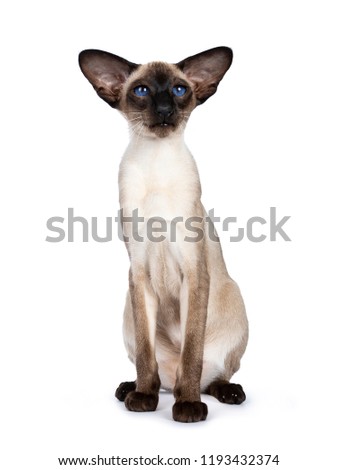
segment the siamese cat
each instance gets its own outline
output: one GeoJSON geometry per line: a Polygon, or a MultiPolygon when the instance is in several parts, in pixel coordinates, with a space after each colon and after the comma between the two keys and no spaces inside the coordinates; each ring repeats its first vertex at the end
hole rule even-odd
{"type": "Polygon", "coordinates": [[[237,371],[248,341],[248,324],[243,301],[237,284],[229,277],[223,258],[221,247],[213,227],[211,232],[206,212],[201,202],[201,187],[196,164],[184,141],[184,131],[188,118],[195,107],[203,103],[215,93],[219,83],[232,63],[232,50],[226,47],[217,47],[187,58],[175,64],[156,62],[139,65],[107,52],[96,50],[83,50],[79,56],[80,68],[101,98],[122,113],[130,126],[130,142],[121,161],[119,173],[119,194],[124,238],[130,261],[129,288],[125,305],[123,328],[125,345],[130,359],[136,365],[137,381],[120,383],[115,395],[131,411],[154,411],[158,404],[160,388],[173,391],[175,399],[172,412],[174,420],[181,422],[195,422],[207,419],[207,405],[201,401],[201,393],[212,395],[222,403],[241,404],[246,398],[242,386],[230,382],[232,375],[237,371]],[[132,221],[136,214],[141,222],[136,233],[132,221]]]}

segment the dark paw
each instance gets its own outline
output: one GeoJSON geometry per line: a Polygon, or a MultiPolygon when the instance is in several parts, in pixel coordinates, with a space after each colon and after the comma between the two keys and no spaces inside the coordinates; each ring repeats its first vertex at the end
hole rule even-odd
{"type": "Polygon", "coordinates": [[[116,390],[115,395],[116,398],[121,401],[124,401],[129,392],[134,391],[136,388],[136,383],[135,381],[133,382],[122,382],[116,390]]]}
{"type": "Polygon", "coordinates": [[[126,397],[124,401],[127,409],[131,411],[141,412],[148,411],[155,411],[159,400],[158,394],[147,394],[140,392],[135,391],[131,391],[126,397]]]}
{"type": "Polygon", "coordinates": [[[173,418],[175,421],[187,423],[194,422],[204,421],[206,418],[208,413],[208,409],[206,404],[202,402],[198,401],[191,402],[187,401],[180,402],[176,402],[173,407],[173,418]]]}
{"type": "Polygon", "coordinates": [[[245,401],[246,397],[243,389],[241,385],[237,384],[230,383],[223,381],[216,381],[211,384],[205,392],[213,396],[223,403],[232,404],[240,404],[245,401]]]}

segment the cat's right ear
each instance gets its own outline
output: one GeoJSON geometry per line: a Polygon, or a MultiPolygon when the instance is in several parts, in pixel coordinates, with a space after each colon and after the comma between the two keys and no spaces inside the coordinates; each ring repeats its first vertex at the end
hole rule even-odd
{"type": "Polygon", "coordinates": [[[130,75],[139,65],[130,62],[125,59],[110,53],[98,50],[84,50],[79,55],[79,64],[83,73],[95,89],[98,95],[112,107],[117,107],[121,96],[121,91],[124,83],[130,75]]]}

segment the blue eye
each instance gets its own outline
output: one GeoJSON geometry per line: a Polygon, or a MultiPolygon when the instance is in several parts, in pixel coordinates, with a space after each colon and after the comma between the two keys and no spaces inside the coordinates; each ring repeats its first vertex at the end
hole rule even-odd
{"type": "Polygon", "coordinates": [[[142,86],[137,86],[134,90],[135,95],[141,97],[147,96],[150,92],[149,88],[146,86],[140,85],[142,86]]]}
{"type": "Polygon", "coordinates": [[[187,89],[186,87],[182,85],[178,85],[173,87],[172,91],[175,96],[180,97],[184,95],[186,93],[187,89]]]}

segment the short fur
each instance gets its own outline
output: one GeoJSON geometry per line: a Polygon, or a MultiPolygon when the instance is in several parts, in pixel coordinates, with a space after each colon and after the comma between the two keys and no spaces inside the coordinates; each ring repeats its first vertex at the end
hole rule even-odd
{"type": "Polygon", "coordinates": [[[130,125],[131,139],[120,166],[119,177],[120,204],[124,217],[129,217],[137,208],[139,217],[144,217],[144,223],[139,225],[143,243],[133,237],[131,224],[124,221],[123,228],[131,264],[123,327],[125,344],[130,358],[136,365],[137,382],[123,382],[116,391],[117,398],[124,401],[127,408],[133,411],[154,411],[157,406],[160,387],[174,392],[176,401],[173,408],[173,419],[183,422],[192,422],[206,419],[207,407],[201,400],[201,392],[207,393],[226,403],[239,404],[245,400],[245,393],[240,385],[230,383],[231,376],[237,371],[248,341],[248,323],[242,298],[237,284],[229,277],[223,258],[220,243],[211,239],[206,224],[206,213],[200,200],[201,194],[200,180],[195,162],[184,142],[184,128],[192,110],[216,92],[218,84],[232,63],[232,52],[229,48],[219,47],[201,53],[174,64],[160,62],[138,65],[110,53],[94,50],[83,51],[79,56],[80,67],[101,98],[124,115],[130,125]],[[145,237],[147,220],[155,217],[164,219],[170,224],[165,237],[159,242],[145,237]],[[192,234],[185,223],[189,217],[198,217],[193,225],[195,234],[203,234],[198,240],[191,241],[192,234]],[[173,91],[176,86],[186,88],[183,96],[176,96],[173,91]],[[148,89],[146,96],[137,96],[136,87],[148,89]],[[168,239],[172,233],[175,228],[175,242],[168,239]]]}

